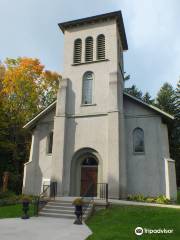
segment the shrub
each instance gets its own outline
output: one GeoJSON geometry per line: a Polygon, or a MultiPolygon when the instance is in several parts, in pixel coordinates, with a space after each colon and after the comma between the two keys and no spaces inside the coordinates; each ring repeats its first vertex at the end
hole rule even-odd
{"type": "Polygon", "coordinates": [[[136,195],[129,195],[127,199],[133,201],[139,201],[144,202],[146,198],[142,195],[140,194],[136,195]]]}
{"type": "Polygon", "coordinates": [[[170,203],[170,200],[168,199],[163,195],[162,195],[155,197],[144,197],[143,195],[139,194],[137,195],[129,195],[127,199],[131,201],[145,202],[152,203],[166,204],[170,203]]]}
{"type": "Polygon", "coordinates": [[[155,203],[156,199],[152,197],[147,197],[145,201],[146,202],[151,203],[155,203]]]}
{"type": "Polygon", "coordinates": [[[170,203],[169,199],[168,199],[163,195],[159,196],[156,198],[156,203],[165,204],[166,204],[170,203]]]}
{"type": "Polygon", "coordinates": [[[0,199],[7,199],[16,197],[16,194],[14,192],[10,191],[4,191],[6,192],[1,192],[0,195],[0,199]]]}
{"type": "Polygon", "coordinates": [[[13,205],[19,203],[21,203],[24,199],[28,199],[30,202],[34,202],[32,201],[35,200],[35,196],[29,195],[17,195],[13,192],[9,191],[5,191],[7,192],[0,193],[0,206],[9,205],[13,205]]]}

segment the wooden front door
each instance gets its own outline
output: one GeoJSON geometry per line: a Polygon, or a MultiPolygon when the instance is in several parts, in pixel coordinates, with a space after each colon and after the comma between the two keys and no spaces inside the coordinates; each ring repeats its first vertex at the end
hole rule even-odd
{"type": "Polygon", "coordinates": [[[81,169],[81,196],[85,196],[83,195],[90,196],[97,196],[97,166],[82,166],[81,169]]]}

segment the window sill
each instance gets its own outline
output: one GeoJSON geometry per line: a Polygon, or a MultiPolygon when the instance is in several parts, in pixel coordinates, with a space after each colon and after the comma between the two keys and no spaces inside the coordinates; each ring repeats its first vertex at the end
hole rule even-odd
{"type": "Polygon", "coordinates": [[[77,63],[73,63],[72,66],[76,66],[80,65],[89,64],[101,62],[105,62],[110,60],[108,59],[101,59],[103,60],[98,60],[86,62],[77,63]]]}
{"type": "Polygon", "coordinates": [[[145,152],[133,152],[134,155],[145,155],[145,152]]]}
{"type": "Polygon", "coordinates": [[[48,156],[52,156],[52,153],[47,153],[46,155],[48,156]]]}
{"type": "Polygon", "coordinates": [[[98,104],[81,104],[81,108],[82,107],[95,106],[98,104]]]}

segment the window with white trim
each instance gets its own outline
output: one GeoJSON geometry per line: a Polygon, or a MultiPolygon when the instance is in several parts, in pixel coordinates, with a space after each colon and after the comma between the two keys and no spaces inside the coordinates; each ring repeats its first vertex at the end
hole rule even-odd
{"type": "Polygon", "coordinates": [[[93,79],[93,73],[91,72],[86,72],[83,77],[82,95],[82,104],[92,104],[92,95],[93,79]]]}

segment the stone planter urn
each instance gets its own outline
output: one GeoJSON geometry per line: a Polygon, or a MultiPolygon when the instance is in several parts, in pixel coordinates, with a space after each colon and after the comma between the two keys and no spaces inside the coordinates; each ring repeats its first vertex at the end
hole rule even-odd
{"type": "Polygon", "coordinates": [[[29,212],[29,206],[30,202],[29,199],[23,199],[22,203],[22,207],[23,213],[22,219],[29,219],[28,210],[29,212]]]}
{"type": "Polygon", "coordinates": [[[75,206],[75,212],[74,212],[76,216],[76,221],[75,219],[74,224],[76,224],[81,225],[82,223],[83,208],[84,203],[82,199],[83,198],[78,198],[73,201],[73,205],[75,206]]]}

